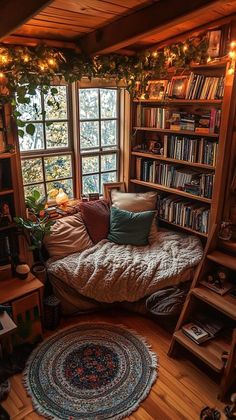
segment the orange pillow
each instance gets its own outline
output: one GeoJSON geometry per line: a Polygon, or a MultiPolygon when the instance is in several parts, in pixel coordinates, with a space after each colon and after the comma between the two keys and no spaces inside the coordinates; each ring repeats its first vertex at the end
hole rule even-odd
{"type": "Polygon", "coordinates": [[[83,220],[91,239],[95,244],[102,240],[107,238],[109,232],[110,220],[110,210],[109,203],[105,200],[95,200],[97,201],[83,202],[80,205],[80,209],[83,220]]]}

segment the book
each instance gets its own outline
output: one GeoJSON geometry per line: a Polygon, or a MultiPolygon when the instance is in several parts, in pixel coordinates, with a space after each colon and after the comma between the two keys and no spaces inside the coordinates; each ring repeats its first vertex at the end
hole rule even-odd
{"type": "Polygon", "coordinates": [[[234,285],[227,281],[224,281],[224,283],[222,286],[222,287],[217,286],[217,284],[213,283],[211,283],[205,280],[201,280],[200,284],[201,283],[203,285],[216,293],[221,295],[222,296],[229,292],[232,288],[233,290],[234,285]]]}
{"type": "Polygon", "coordinates": [[[199,314],[197,319],[189,323],[182,326],[182,330],[184,334],[190,338],[195,342],[198,344],[204,343],[204,342],[214,338],[215,336],[219,334],[223,327],[224,326],[222,321],[220,320],[216,320],[211,316],[207,316],[199,314]]]}
{"type": "Polygon", "coordinates": [[[192,323],[185,324],[182,328],[183,333],[190,338],[195,342],[198,344],[200,344],[209,339],[209,335],[199,324],[195,322],[190,322],[192,323]]]}

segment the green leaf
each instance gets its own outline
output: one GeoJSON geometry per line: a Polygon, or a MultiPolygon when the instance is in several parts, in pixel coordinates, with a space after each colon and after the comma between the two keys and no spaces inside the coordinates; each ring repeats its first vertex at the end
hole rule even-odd
{"type": "Polygon", "coordinates": [[[23,138],[25,133],[24,134],[24,130],[19,129],[18,132],[18,136],[21,138],[23,138]]]}
{"type": "Polygon", "coordinates": [[[27,123],[19,119],[17,119],[16,122],[18,127],[24,127],[26,124],[27,123]]]}
{"type": "Polygon", "coordinates": [[[58,89],[53,87],[52,89],[51,87],[51,93],[53,96],[57,94],[58,93],[58,89]]]}
{"type": "Polygon", "coordinates": [[[26,131],[29,135],[33,136],[35,132],[35,126],[31,123],[26,126],[26,131]]]}
{"type": "Polygon", "coordinates": [[[48,100],[47,103],[48,106],[53,106],[54,104],[54,102],[50,100],[48,100]]]}
{"type": "Polygon", "coordinates": [[[51,126],[53,123],[52,121],[47,121],[46,124],[47,127],[51,126]]]}

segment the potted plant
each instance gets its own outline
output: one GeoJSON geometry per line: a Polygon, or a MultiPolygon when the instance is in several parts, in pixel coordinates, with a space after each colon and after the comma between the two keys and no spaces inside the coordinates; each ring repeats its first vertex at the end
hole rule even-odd
{"type": "Polygon", "coordinates": [[[52,226],[54,222],[45,214],[45,208],[46,198],[40,196],[40,192],[34,189],[30,195],[26,197],[27,218],[25,219],[21,217],[15,217],[14,220],[15,222],[21,230],[25,237],[29,246],[29,249],[33,251],[36,261],[31,270],[38,278],[45,282],[46,278],[46,270],[44,258],[42,250],[43,246],[43,242],[45,235],[49,234],[52,226]]]}

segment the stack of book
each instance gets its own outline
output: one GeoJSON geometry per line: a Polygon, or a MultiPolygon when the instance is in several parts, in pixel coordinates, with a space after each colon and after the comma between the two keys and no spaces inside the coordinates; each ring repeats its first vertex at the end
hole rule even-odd
{"type": "MultiPolygon", "coordinates": [[[[173,111],[169,113],[170,117],[169,118],[169,129],[177,131],[185,130],[190,131],[194,131],[197,133],[219,133],[220,122],[221,110],[213,108],[210,110],[205,110],[203,114],[202,111],[194,114],[190,114],[186,112],[181,112],[173,111]]],[[[168,128],[168,121],[165,126],[168,128]]]]}
{"type": "Polygon", "coordinates": [[[207,234],[208,230],[208,224],[210,211],[209,207],[203,206],[193,203],[187,201],[173,196],[169,196],[164,198],[160,198],[158,203],[159,215],[160,218],[177,225],[192,229],[199,232],[207,234]]]}
{"type": "Polygon", "coordinates": [[[140,109],[138,105],[137,110],[137,115],[136,122],[137,126],[149,127],[163,129],[165,128],[166,114],[166,108],[150,107],[143,107],[140,109]]]}
{"type": "Polygon", "coordinates": [[[170,136],[165,136],[165,142],[167,142],[167,151],[168,157],[175,159],[187,161],[193,163],[201,163],[209,165],[215,166],[216,162],[217,148],[218,150],[218,143],[204,138],[199,139],[195,138],[172,135],[170,136]]]}
{"type": "Polygon", "coordinates": [[[191,169],[184,168],[180,167],[170,164],[160,163],[159,161],[137,157],[136,160],[136,179],[148,182],[156,183],[170,188],[180,189],[195,195],[210,198],[212,197],[213,184],[214,180],[214,174],[210,173],[204,174],[191,169]]]}
{"type": "Polygon", "coordinates": [[[191,73],[187,85],[185,98],[188,99],[212,100],[217,99],[222,99],[224,92],[224,76],[218,77],[209,77],[202,75],[191,73]]]}
{"type": "Polygon", "coordinates": [[[210,317],[208,318],[202,316],[192,322],[186,324],[182,326],[182,329],[183,333],[196,343],[199,344],[204,343],[204,342],[214,338],[215,337],[220,333],[223,327],[223,324],[221,320],[216,320],[210,317]]]}

